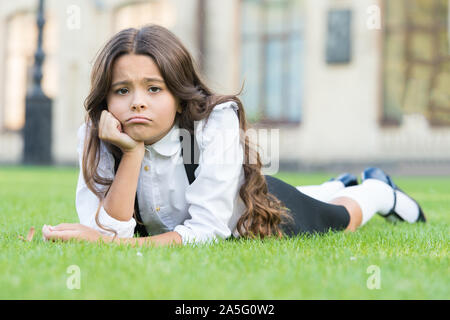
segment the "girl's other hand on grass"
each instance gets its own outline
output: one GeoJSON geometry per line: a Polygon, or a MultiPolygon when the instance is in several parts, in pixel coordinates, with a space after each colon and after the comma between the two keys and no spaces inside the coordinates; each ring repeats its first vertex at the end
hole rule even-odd
{"type": "Polygon", "coordinates": [[[63,223],[53,227],[46,225],[43,226],[42,231],[44,240],[51,240],[53,241],[58,240],[67,241],[71,239],[82,240],[92,242],[96,242],[102,238],[101,233],[94,229],[80,224],[63,223]]]}

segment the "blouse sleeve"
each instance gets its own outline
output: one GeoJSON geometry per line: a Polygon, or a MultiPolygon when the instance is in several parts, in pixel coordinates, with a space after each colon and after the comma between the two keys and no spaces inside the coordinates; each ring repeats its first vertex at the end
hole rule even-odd
{"type": "MultiPolygon", "coordinates": [[[[84,179],[82,167],[82,160],[85,137],[86,124],[83,124],[78,130],[78,145],[77,149],[80,169],[76,193],[76,209],[81,224],[85,225],[99,231],[101,234],[114,236],[114,233],[100,228],[95,221],[95,215],[99,205],[99,199],[87,186],[84,179]]],[[[115,230],[120,238],[127,237],[133,237],[136,224],[134,217],[127,221],[122,221],[112,218],[105,210],[102,205],[99,212],[99,222],[106,227],[115,230]]],[[[103,177],[113,179],[114,177],[114,158],[107,150],[104,144],[101,142],[100,151],[100,159],[98,169],[98,173],[103,177]]],[[[96,187],[106,193],[106,186],[96,184],[96,187]]]]}
{"type": "Polygon", "coordinates": [[[187,220],[181,225],[177,226],[173,229],[181,235],[183,244],[208,242],[229,237],[232,232],[229,227],[229,223],[235,208],[236,200],[238,196],[243,169],[243,149],[240,143],[239,124],[237,113],[238,105],[232,101],[215,106],[207,122],[200,121],[195,132],[196,139],[200,150],[199,165],[195,172],[196,180],[186,188],[186,200],[189,206],[189,213],[191,218],[187,220]]]}

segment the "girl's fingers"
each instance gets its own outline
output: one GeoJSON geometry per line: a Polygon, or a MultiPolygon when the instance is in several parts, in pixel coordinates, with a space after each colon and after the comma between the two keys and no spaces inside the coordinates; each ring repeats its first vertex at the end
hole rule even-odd
{"type": "Polygon", "coordinates": [[[99,138],[114,143],[118,138],[118,134],[122,133],[122,125],[120,121],[111,113],[106,110],[103,110],[101,116],[99,126],[99,138]]]}
{"type": "Polygon", "coordinates": [[[44,237],[48,240],[60,240],[67,241],[73,238],[76,238],[76,231],[68,230],[60,231],[56,231],[46,230],[42,233],[44,233],[44,237]]]}
{"type": "Polygon", "coordinates": [[[121,124],[119,120],[111,114],[109,114],[108,120],[110,124],[110,130],[115,131],[121,132],[120,128],[121,126],[121,124]],[[115,129],[117,130],[114,130],[115,129]]]}
{"type": "Polygon", "coordinates": [[[134,149],[140,143],[136,141],[124,132],[124,128],[122,124],[119,119],[115,117],[112,113],[106,110],[102,110],[99,126],[99,132],[98,134],[100,139],[108,142],[113,144],[119,148],[123,151],[128,151],[134,149]]]}
{"type": "Polygon", "coordinates": [[[45,225],[44,225],[42,229],[42,232],[44,240],[48,240],[51,232],[49,228],[49,226],[45,225]]]}
{"type": "Polygon", "coordinates": [[[68,223],[62,223],[53,227],[49,227],[51,228],[50,230],[62,231],[65,230],[76,230],[78,224],[68,223]]]}
{"type": "Polygon", "coordinates": [[[105,129],[104,127],[105,123],[105,119],[107,116],[108,111],[104,110],[103,110],[101,114],[100,120],[99,123],[99,137],[102,138],[103,138],[104,131],[105,129]]]}

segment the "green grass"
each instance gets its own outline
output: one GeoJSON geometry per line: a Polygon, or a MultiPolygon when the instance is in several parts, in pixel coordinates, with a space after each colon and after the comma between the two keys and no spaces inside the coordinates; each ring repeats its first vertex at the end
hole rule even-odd
{"type": "MultiPolygon", "coordinates": [[[[0,299],[450,299],[450,276],[449,269],[450,178],[394,177],[396,183],[421,203],[429,222],[415,225],[406,224],[392,225],[377,216],[355,233],[330,233],[319,236],[303,236],[289,239],[258,241],[254,240],[224,241],[214,245],[193,247],[139,248],[109,244],[98,245],[90,243],[62,242],[54,243],[42,241],[42,224],[54,225],[63,222],[78,222],[75,207],[75,194],[78,170],[69,168],[0,167],[0,299]],[[81,273],[81,289],[69,290],[66,285],[69,274],[66,269],[73,264],[79,266],[81,273]],[[366,282],[371,275],[366,271],[370,265],[379,266],[381,289],[369,289],[366,282]],[[32,242],[24,242],[18,239],[18,235],[25,236],[32,225],[38,229],[32,242]]],[[[330,174],[296,174],[284,173],[277,176],[294,185],[318,184],[330,178],[330,174]]]]}

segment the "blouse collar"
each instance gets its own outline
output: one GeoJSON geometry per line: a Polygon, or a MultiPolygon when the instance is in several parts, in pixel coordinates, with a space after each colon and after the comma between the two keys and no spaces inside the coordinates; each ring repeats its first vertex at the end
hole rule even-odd
{"type": "Polygon", "coordinates": [[[151,145],[145,145],[146,150],[150,151],[151,148],[155,150],[158,153],[164,156],[172,156],[180,149],[181,145],[179,134],[179,125],[175,122],[171,129],[165,136],[155,143],[151,145]]]}

